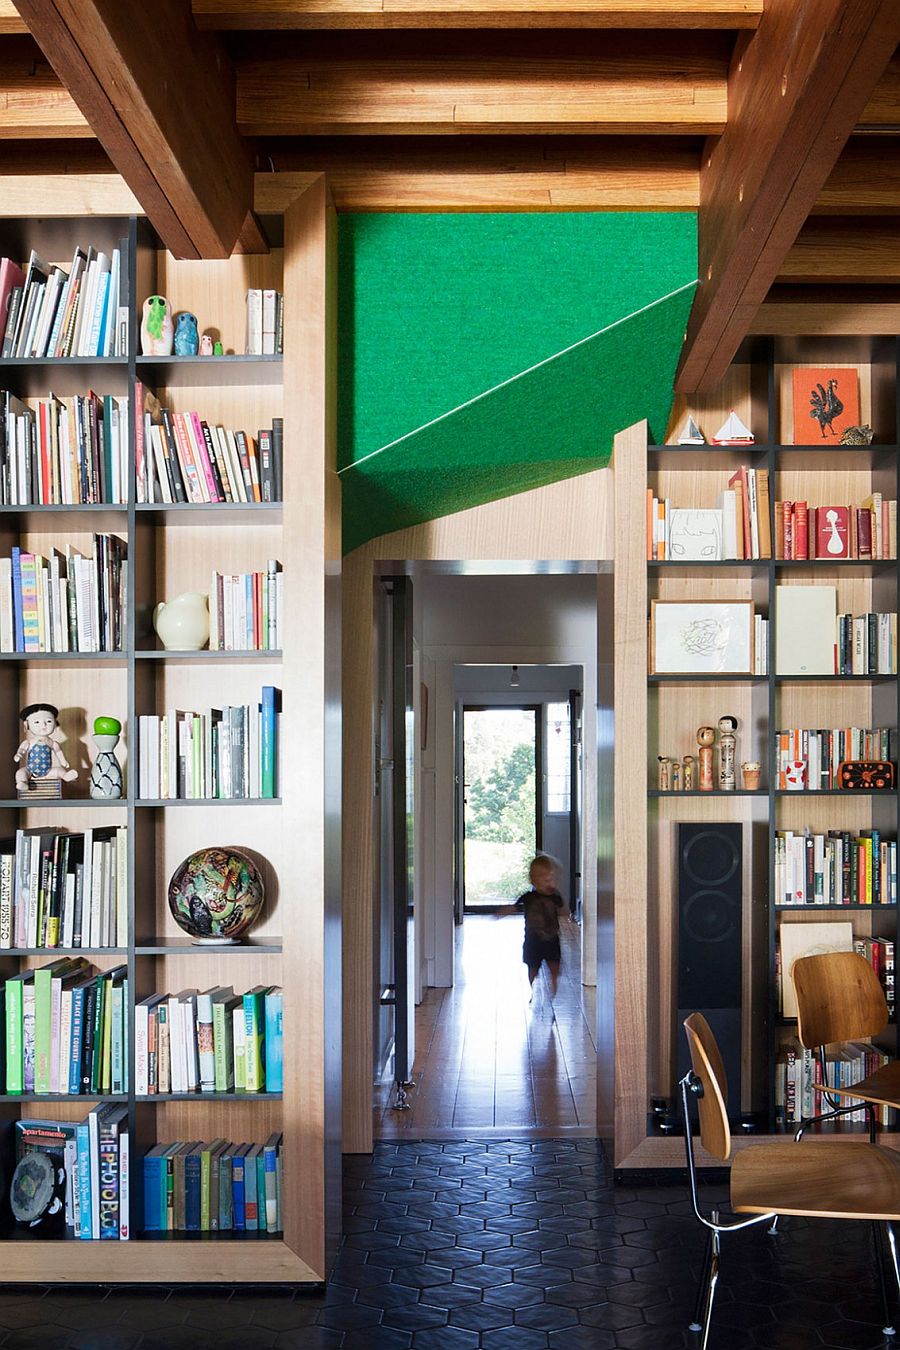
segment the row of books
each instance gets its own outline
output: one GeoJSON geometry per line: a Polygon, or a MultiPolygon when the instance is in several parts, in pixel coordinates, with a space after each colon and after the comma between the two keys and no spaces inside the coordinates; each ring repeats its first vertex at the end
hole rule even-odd
{"type": "Polygon", "coordinates": [[[246,355],[283,354],[283,293],[274,289],[250,288],[247,292],[247,322],[246,355]]]}
{"type": "Polygon", "coordinates": [[[776,784],[779,789],[787,789],[790,766],[800,764],[804,766],[803,781],[807,790],[829,790],[839,787],[839,767],[842,762],[865,760],[897,763],[898,744],[896,728],[865,728],[849,727],[829,729],[794,728],[776,731],[774,739],[776,784]]]}
{"type": "Polygon", "coordinates": [[[84,1240],[128,1240],[130,1236],[130,1139],[127,1127],[128,1107],[114,1103],[104,1103],[95,1107],[79,1122],[27,1119],[14,1122],[16,1161],[32,1151],[47,1153],[63,1163],[65,1175],[64,1220],[72,1238],[84,1240]]]}
{"type": "Polygon", "coordinates": [[[283,1228],[282,1211],[283,1135],[276,1131],[263,1143],[231,1143],[225,1140],[161,1143],[150,1149],[143,1161],[144,1230],[152,1232],[179,1231],[197,1232],[228,1231],[280,1232],[283,1228]]]}
{"type": "Polygon", "coordinates": [[[203,419],[197,411],[177,412],[162,406],[157,399],[139,385],[136,394],[137,406],[144,411],[137,421],[135,454],[137,502],[185,503],[270,502],[282,499],[283,418],[273,418],[272,426],[258,431],[256,440],[244,430],[234,430],[203,419]]]}
{"type": "Polygon", "coordinates": [[[193,712],[171,709],[161,716],[141,715],[138,719],[139,796],[143,799],[270,799],[278,796],[279,691],[271,686],[263,686],[259,705],[236,705],[193,712]]]}
{"type": "Polygon", "coordinates": [[[895,905],[897,901],[897,841],[882,839],[880,830],[870,829],[856,831],[836,830],[816,834],[807,828],[801,831],[781,830],[776,833],[774,859],[774,892],[776,905],[895,905]]]}
{"type": "MultiPolygon", "coordinates": [[[[775,1122],[777,1128],[796,1128],[803,1120],[828,1109],[828,1104],[816,1087],[822,1083],[821,1067],[817,1052],[804,1048],[796,1038],[778,1048],[775,1067],[775,1122]]],[[[833,1048],[826,1053],[827,1083],[832,1086],[848,1089],[889,1062],[889,1056],[868,1042],[850,1042],[839,1048],[833,1048]]],[[[877,1121],[884,1127],[892,1126],[895,1108],[881,1107],[876,1109],[877,1121]]],[[[842,1119],[850,1123],[866,1121],[866,1112],[860,1102],[856,1109],[842,1119]]],[[[847,1098],[841,1101],[841,1106],[853,1106],[855,1099],[847,1098]]]]}
{"type": "Polygon", "coordinates": [[[157,993],[137,1003],[135,1010],[135,1091],[138,1096],[172,1093],[255,1092],[281,1092],[283,1088],[283,995],[280,987],[260,985],[242,994],[235,994],[233,988],[220,986],[201,992],[191,989],[175,994],[157,993]]]}
{"type": "Polygon", "coordinates": [[[77,652],[122,651],[124,643],[124,621],[127,596],[127,544],[116,535],[93,534],[93,554],[87,557],[68,544],[64,555],[55,549],[49,558],[13,547],[10,557],[0,557],[0,652],[77,652]]]}
{"type": "Polygon", "coordinates": [[[25,270],[10,258],[0,258],[0,316],[5,316],[0,356],[32,358],[103,357],[127,355],[128,323],[127,296],[127,239],[121,239],[110,254],[92,247],[76,247],[69,269],[45,263],[33,249],[25,270]]]}
{"type": "Polygon", "coordinates": [[[128,994],[127,966],[123,965],[98,975],[83,957],[65,957],[33,970],[26,970],[6,979],[4,992],[5,1054],[4,1092],[11,1094],[107,1095],[128,1092],[127,1022],[128,994]]]}
{"type": "Polygon", "coordinates": [[[768,470],[741,466],[728,481],[728,485],[719,494],[714,508],[682,508],[672,506],[670,500],[657,498],[650,487],[647,491],[647,560],[705,562],[723,560],[766,559],[771,557],[771,527],[769,517],[768,470]]]}
{"type": "Polygon", "coordinates": [[[0,391],[0,505],[71,505],[127,502],[128,494],[128,398],[92,392],[63,399],[52,393],[29,404],[9,391],[0,391]]]}
{"type": "Polygon", "coordinates": [[[0,841],[0,949],[21,948],[69,949],[119,947],[127,946],[127,828],[123,826],[101,826],[78,833],[38,828],[17,830],[14,840],[0,841]]]}
{"type": "Polygon", "coordinates": [[[897,660],[897,612],[869,612],[857,615],[847,612],[837,614],[835,653],[835,673],[841,675],[896,674],[898,669],[897,660]]]}
{"type": "Polygon", "coordinates": [[[786,560],[897,559],[897,501],[883,498],[882,493],[872,493],[858,506],[828,506],[810,507],[806,501],[776,501],[775,506],[775,530],[776,558],[786,560]]]}
{"type": "Polygon", "coordinates": [[[209,591],[210,633],[209,646],[211,650],[280,650],[282,646],[283,576],[280,561],[269,559],[265,571],[239,574],[223,574],[212,571],[209,591]]]}

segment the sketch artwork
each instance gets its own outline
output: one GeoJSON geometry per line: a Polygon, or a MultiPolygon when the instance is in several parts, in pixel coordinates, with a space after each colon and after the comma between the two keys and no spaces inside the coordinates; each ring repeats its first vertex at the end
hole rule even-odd
{"type": "Polygon", "coordinates": [[[669,555],[672,561],[716,561],[722,559],[722,511],[717,509],[672,508],[670,512],[669,541],[669,555]]]}

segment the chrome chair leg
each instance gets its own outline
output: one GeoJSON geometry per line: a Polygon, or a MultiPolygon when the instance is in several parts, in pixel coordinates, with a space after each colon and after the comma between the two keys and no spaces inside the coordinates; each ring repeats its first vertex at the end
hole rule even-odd
{"type": "Polygon", "coordinates": [[[704,1250],[703,1262],[699,1279],[693,1319],[689,1325],[689,1332],[700,1333],[703,1329],[701,1318],[702,1317],[709,1276],[714,1234],[708,1229],[704,1250]]]}
{"type": "Polygon", "coordinates": [[[719,1272],[720,1236],[718,1232],[712,1231],[708,1275],[702,1309],[702,1324],[697,1328],[700,1333],[700,1350],[707,1350],[714,1298],[719,1272]]]}
{"type": "MultiPolygon", "coordinates": [[[[877,1266],[884,1318],[882,1333],[886,1336],[895,1336],[895,1329],[891,1319],[885,1276],[883,1247],[881,1230],[878,1222],[873,1221],[871,1226],[877,1266]]],[[[893,1244],[891,1244],[893,1257],[893,1244]]]]}
{"type": "Polygon", "coordinates": [[[778,1230],[777,1226],[778,1224],[778,1220],[780,1216],[776,1214],[773,1216],[771,1224],[766,1230],[769,1235],[777,1236],[778,1230]]]}
{"type": "Polygon", "coordinates": [[[895,1290],[898,1298],[900,1298],[900,1265],[898,1265],[898,1256],[896,1235],[892,1221],[885,1224],[888,1239],[888,1243],[895,1280],[895,1290]]]}

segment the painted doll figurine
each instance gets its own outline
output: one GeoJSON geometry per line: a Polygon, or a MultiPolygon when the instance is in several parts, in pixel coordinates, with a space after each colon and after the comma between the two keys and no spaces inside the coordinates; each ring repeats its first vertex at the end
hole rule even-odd
{"type": "Polygon", "coordinates": [[[121,798],[123,789],[122,769],[117,760],[114,753],[122,728],[119,719],[107,716],[95,718],[93,738],[99,752],[91,768],[90,781],[90,798],[112,800],[121,798]]]}
{"type": "Polygon", "coordinates": [[[696,734],[699,750],[699,791],[713,791],[713,748],[715,741],[715,729],[707,724],[699,728],[696,734]]]}
{"type": "Polygon", "coordinates": [[[17,790],[24,792],[47,781],[71,781],[77,778],[77,771],[70,768],[56,737],[58,730],[58,708],[46,703],[35,703],[21,709],[20,718],[25,728],[25,735],[13,759],[19,766],[15,778],[17,790]]]}
{"type": "Polygon", "coordinates": [[[720,734],[719,788],[723,791],[734,791],[736,786],[735,762],[736,758],[736,733],[738,721],[733,715],[725,715],[718,720],[718,727],[720,734]]]}
{"type": "Polygon", "coordinates": [[[194,314],[187,312],[181,312],[176,316],[174,338],[174,351],[177,356],[197,356],[199,348],[199,340],[197,319],[194,314]]]}
{"type": "Polygon", "coordinates": [[[210,357],[214,354],[213,339],[210,334],[203,334],[200,339],[199,346],[199,355],[203,357],[210,357]]]}
{"type": "Polygon", "coordinates": [[[142,313],[141,334],[141,347],[143,355],[167,356],[172,354],[174,332],[170,307],[164,296],[152,295],[144,301],[142,313]]]}

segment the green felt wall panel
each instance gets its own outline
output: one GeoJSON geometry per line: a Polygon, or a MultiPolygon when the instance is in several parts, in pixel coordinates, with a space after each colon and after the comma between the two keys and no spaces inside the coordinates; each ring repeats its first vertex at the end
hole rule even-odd
{"type": "Polygon", "coordinates": [[[347,214],[339,216],[339,464],[343,466],[386,445],[696,278],[696,215],[692,212],[668,213],[540,213],[347,214]]]}
{"type": "Polygon", "coordinates": [[[694,213],[467,214],[339,216],[339,369],[338,461],[344,496],[344,545],[347,550],[375,536],[606,464],[615,432],[646,417],[655,437],[662,437],[672,400],[672,382],[696,280],[696,217],[694,213]]]}
{"type": "Polygon", "coordinates": [[[604,466],[608,461],[616,432],[646,417],[652,439],[662,439],[672,401],[672,382],[695,285],[691,283],[609,327],[341,471],[343,498],[344,547],[347,552],[374,536],[604,466]]]}

